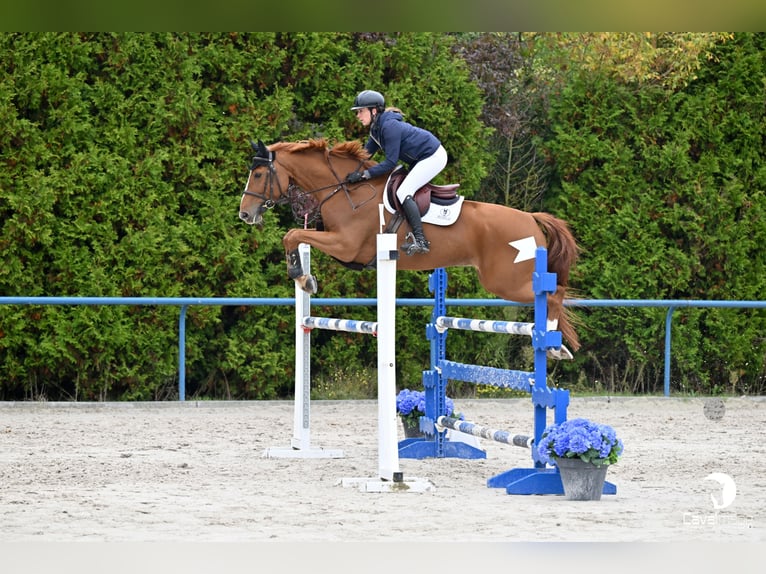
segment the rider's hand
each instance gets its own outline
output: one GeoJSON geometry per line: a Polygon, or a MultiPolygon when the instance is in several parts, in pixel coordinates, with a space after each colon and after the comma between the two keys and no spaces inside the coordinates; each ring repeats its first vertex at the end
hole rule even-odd
{"type": "Polygon", "coordinates": [[[364,174],[358,171],[354,171],[354,172],[349,173],[346,178],[346,182],[353,184],[353,183],[357,183],[365,179],[364,174]]]}

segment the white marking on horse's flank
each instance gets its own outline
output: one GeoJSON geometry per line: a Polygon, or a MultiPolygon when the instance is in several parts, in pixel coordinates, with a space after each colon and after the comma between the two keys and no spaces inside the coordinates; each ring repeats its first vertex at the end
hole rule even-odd
{"type": "Polygon", "coordinates": [[[513,262],[517,263],[533,259],[535,258],[535,251],[537,247],[535,239],[533,235],[519,240],[509,242],[509,245],[515,248],[519,252],[513,262]]]}

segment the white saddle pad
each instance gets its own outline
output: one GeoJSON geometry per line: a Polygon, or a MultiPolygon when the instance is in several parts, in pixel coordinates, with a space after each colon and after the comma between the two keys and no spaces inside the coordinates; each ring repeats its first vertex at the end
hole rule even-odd
{"type": "MultiPolygon", "coordinates": [[[[458,200],[454,203],[450,205],[440,205],[432,202],[428,211],[422,218],[423,223],[427,223],[442,226],[447,226],[451,225],[457,221],[461,211],[464,200],[464,196],[458,196],[458,200]]],[[[392,214],[397,211],[390,205],[387,188],[383,195],[385,209],[392,214]]]]}

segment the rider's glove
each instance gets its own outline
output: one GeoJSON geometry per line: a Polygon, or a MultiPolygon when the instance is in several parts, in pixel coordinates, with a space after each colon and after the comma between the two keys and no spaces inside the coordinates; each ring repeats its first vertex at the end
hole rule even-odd
{"type": "Polygon", "coordinates": [[[353,184],[353,183],[357,183],[363,180],[363,179],[367,179],[363,173],[358,171],[355,171],[348,174],[346,178],[346,182],[353,184]]]}

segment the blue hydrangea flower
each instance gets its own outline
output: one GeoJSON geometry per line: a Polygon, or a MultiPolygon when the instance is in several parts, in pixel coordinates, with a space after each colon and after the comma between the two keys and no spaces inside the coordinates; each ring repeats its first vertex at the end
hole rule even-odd
{"type": "MultiPolygon", "coordinates": [[[[408,389],[404,389],[398,393],[396,400],[397,413],[401,415],[407,415],[411,414],[413,410],[417,409],[421,398],[422,393],[416,391],[412,391],[408,389]]],[[[420,410],[424,411],[424,407],[420,410]]]]}
{"type": "Polygon", "coordinates": [[[445,416],[449,416],[453,413],[454,409],[454,401],[448,397],[445,397],[445,416]]]}
{"type": "MultiPolygon", "coordinates": [[[[397,414],[403,418],[418,418],[425,415],[425,391],[415,391],[405,388],[398,393],[396,399],[396,404],[397,414]]],[[[445,408],[442,414],[446,416],[453,416],[458,417],[462,420],[465,416],[461,413],[459,414],[454,412],[454,402],[450,397],[445,397],[445,408]]]]}
{"type": "Polygon", "coordinates": [[[559,424],[549,425],[544,431],[539,445],[536,446],[541,461],[545,463],[554,463],[556,458],[579,458],[598,465],[616,463],[623,450],[623,444],[612,427],[595,423],[585,418],[575,418],[559,424]]]}

